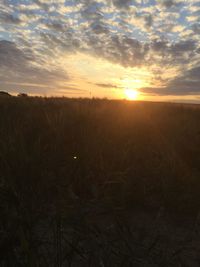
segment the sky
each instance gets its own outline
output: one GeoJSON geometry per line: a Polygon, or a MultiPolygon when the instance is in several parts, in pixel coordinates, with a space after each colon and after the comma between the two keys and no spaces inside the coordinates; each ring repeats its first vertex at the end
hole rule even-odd
{"type": "Polygon", "coordinates": [[[200,102],[200,0],[52,0],[0,0],[0,90],[16,94],[20,92],[32,95],[80,97],[103,97],[117,99],[129,99],[200,102]]]}

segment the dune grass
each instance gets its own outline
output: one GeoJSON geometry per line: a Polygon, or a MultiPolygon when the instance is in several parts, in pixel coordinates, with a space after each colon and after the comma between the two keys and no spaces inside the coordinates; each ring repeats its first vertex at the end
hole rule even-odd
{"type": "Polygon", "coordinates": [[[198,105],[100,100],[53,98],[12,97],[8,98],[0,98],[0,266],[169,266],[177,266],[183,258],[179,255],[185,250],[185,245],[193,239],[192,225],[196,227],[198,220],[200,196],[200,109],[198,105]],[[173,231],[178,240],[168,239],[163,229],[169,229],[168,223],[174,225],[173,231]],[[187,221],[190,226],[178,237],[175,224],[183,226],[187,221]],[[168,243],[167,248],[160,238],[161,232],[168,243]],[[189,231],[189,238],[183,235],[189,231]]]}

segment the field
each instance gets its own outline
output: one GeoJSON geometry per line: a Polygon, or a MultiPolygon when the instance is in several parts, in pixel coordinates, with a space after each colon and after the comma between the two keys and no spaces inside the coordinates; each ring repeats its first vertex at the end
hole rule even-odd
{"type": "Polygon", "coordinates": [[[23,97],[0,97],[0,266],[31,266],[53,266],[57,267],[66,266],[76,267],[83,266],[99,267],[126,266],[154,266],[187,267],[200,265],[200,220],[199,216],[200,206],[200,106],[183,104],[79,99],[23,97]]]}

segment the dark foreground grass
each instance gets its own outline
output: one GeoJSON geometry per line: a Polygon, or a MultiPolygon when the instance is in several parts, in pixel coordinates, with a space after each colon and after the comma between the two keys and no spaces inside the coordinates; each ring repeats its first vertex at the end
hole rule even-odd
{"type": "Polygon", "coordinates": [[[0,98],[0,266],[76,266],[102,266],[200,266],[199,246],[200,242],[199,230],[200,184],[200,107],[193,105],[97,100],[86,100],[31,98],[0,98]]]}

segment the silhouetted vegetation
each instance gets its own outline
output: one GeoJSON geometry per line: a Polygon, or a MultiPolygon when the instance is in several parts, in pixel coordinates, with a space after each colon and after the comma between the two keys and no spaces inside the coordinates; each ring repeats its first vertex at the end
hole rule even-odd
{"type": "Polygon", "coordinates": [[[199,242],[200,172],[200,109],[198,105],[188,105],[178,104],[79,99],[29,98],[18,98],[0,99],[0,266],[150,266],[199,266],[199,242]]]}
{"type": "Polygon", "coordinates": [[[19,92],[18,97],[28,97],[28,94],[24,93],[20,93],[19,92]]]}
{"type": "Polygon", "coordinates": [[[8,92],[2,91],[0,91],[0,97],[10,97],[11,96],[8,92]]]}

